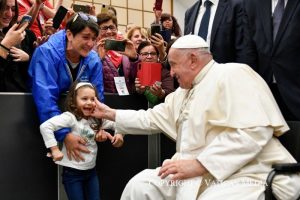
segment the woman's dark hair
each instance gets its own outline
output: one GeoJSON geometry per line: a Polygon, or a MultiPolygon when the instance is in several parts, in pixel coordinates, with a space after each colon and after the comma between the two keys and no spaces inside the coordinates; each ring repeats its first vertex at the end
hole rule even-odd
{"type": "Polygon", "coordinates": [[[3,12],[5,10],[6,6],[6,0],[1,0],[0,3],[0,12],[3,12]]]}
{"type": "Polygon", "coordinates": [[[148,41],[142,41],[139,45],[137,51],[138,54],[140,54],[141,50],[146,47],[149,46],[153,46],[157,54],[159,55],[159,52],[157,48],[148,41]]]}
{"type": "MultiPolygon", "coordinates": [[[[18,5],[17,0],[15,0],[15,15],[12,19],[9,26],[4,28],[3,27],[3,32],[6,33],[11,27],[13,25],[17,22],[19,13],[18,9],[18,5]]],[[[0,10],[1,14],[5,11],[7,3],[7,0],[1,0],[0,5],[0,10]]]]}
{"type": "Polygon", "coordinates": [[[173,38],[175,39],[171,39],[169,43],[167,44],[166,49],[167,50],[165,50],[168,55],[170,49],[173,44],[177,39],[178,38],[173,38]]]}
{"type": "MultiPolygon", "coordinates": [[[[99,100],[98,92],[95,86],[91,86],[87,84],[79,87],[78,89],[75,89],[77,85],[80,82],[76,81],[72,84],[72,85],[67,95],[65,103],[65,110],[70,112],[75,115],[76,119],[79,120],[83,118],[83,112],[82,114],[81,110],[78,110],[77,105],[76,99],[77,95],[77,91],[81,88],[90,88],[94,90],[95,91],[95,95],[99,100]]],[[[100,128],[100,126],[102,122],[101,120],[94,118],[94,120],[100,128]]]]}
{"type": "MultiPolygon", "coordinates": [[[[168,55],[169,53],[169,51],[174,42],[178,39],[176,38],[173,39],[172,38],[168,44],[167,43],[166,49],[167,50],[165,50],[168,55]]],[[[170,65],[167,59],[166,62],[163,63],[163,66],[169,70],[170,70],[170,65]]],[[[176,78],[175,80],[177,80],[176,78]]]]}
{"type": "Polygon", "coordinates": [[[101,13],[97,15],[97,23],[100,27],[103,23],[109,22],[108,21],[112,20],[112,21],[117,28],[118,24],[116,16],[113,15],[108,13],[101,13]]]}
{"type": "Polygon", "coordinates": [[[65,30],[70,30],[73,35],[74,36],[79,33],[87,27],[91,29],[95,34],[97,37],[99,33],[99,28],[96,22],[88,15],[85,15],[89,18],[87,20],[83,19],[79,14],[76,14],[67,22],[65,30]]]}
{"type": "Polygon", "coordinates": [[[163,23],[163,22],[167,20],[172,19],[173,23],[172,32],[176,37],[178,37],[182,36],[182,33],[179,25],[177,19],[173,16],[167,13],[163,13],[161,16],[161,17],[160,21],[162,25],[163,23]]]}

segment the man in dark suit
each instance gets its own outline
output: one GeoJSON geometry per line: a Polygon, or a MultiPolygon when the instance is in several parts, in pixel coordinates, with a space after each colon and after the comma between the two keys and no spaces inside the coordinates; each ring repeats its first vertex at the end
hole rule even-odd
{"type": "Polygon", "coordinates": [[[300,120],[300,33],[300,0],[284,0],[282,3],[281,0],[274,1],[268,0],[244,0],[244,5],[246,13],[244,21],[248,23],[248,28],[247,32],[250,33],[253,52],[257,62],[253,66],[256,71],[263,77],[270,87],[286,120],[300,120]],[[281,20],[279,24],[278,32],[274,20],[278,15],[276,11],[277,2],[281,2],[283,9],[281,15],[281,20]]]}
{"type": "MultiPolygon", "coordinates": [[[[242,0],[210,0],[211,3],[210,16],[208,28],[207,38],[204,38],[210,46],[210,50],[212,53],[214,60],[220,63],[234,62],[238,62],[245,63],[250,65],[252,64],[251,57],[246,55],[249,53],[244,40],[246,34],[243,30],[243,20],[244,11],[242,7],[242,0]]],[[[185,15],[184,30],[184,34],[193,34],[198,35],[199,31],[200,24],[203,17],[207,8],[205,4],[205,0],[198,0],[195,4],[186,11],[185,15]]]]}

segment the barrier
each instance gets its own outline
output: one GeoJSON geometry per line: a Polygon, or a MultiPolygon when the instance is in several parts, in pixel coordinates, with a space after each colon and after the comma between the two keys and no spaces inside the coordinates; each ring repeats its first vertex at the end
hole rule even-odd
{"type": "MultiPolygon", "coordinates": [[[[0,93],[0,144],[0,199],[7,200],[18,200],[22,199],[31,200],[46,200],[65,199],[60,182],[60,173],[57,166],[50,159],[46,157],[46,150],[39,129],[39,125],[35,107],[31,94],[17,93],[0,93]]],[[[129,179],[137,173],[149,166],[149,149],[149,141],[148,136],[134,136],[126,135],[123,148],[113,148],[109,142],[99,143],[99,151],[97,159],[97,169],[100,181],[101,196],[102,200],[115,200],[120,199],[121,193],[129,179]]],[[[105,94],[105,103],[113,108],[132,109],[144,109],[148,108],[146,99],[142,96],[120,96],[109,94],[105,94]]]]}
{"type": "MultiPolygon", "coordinates": [[[[98,143],[98,144],[97,169],[100,181],[100,188],[101,196],[102,200],[119,200],[122,192],[126,184],[132,176],[148,167],[148,136],[136,136],[126,135],[124,138],[124,146],[120,148],[113,148],[109,141],[102,143],[98,143]]],[[[105,104],[106,104],[114,108],[125,109],[132,109],[136,110],[141,109],[146,109],[148,106],[146,99],[142,96],[138,95],[131,96],[105,95],[105,104]]]]}
{"type": "Polygon", "coordinates": [[[38,121],[31,95],[23,94],[0,94],[0,144],[0,199],[7,200],[27,199],[34,200],[53,200],[57,199],[57,169],[51,160],[46,158],[45,153],[45,147],[39,131],[38,121]]]}

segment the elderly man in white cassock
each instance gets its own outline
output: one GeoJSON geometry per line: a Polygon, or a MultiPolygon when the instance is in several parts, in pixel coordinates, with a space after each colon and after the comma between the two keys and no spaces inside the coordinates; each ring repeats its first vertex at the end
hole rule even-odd
{"type": "MultiPolygon", "coordinates": [[[[176,141],[176,153],[170,160],[166,160],[161,167],[154,169],[147,169],[139,173],[130,180],[124,189],[121,200],[214,200],[218,199],[227,200],[249,200],[264,199],[265,182],[267,175],[271,170],[271,165],[275,163],[292,163],[296,161],[281,144],[277,138],[289,129],[267,85],[260,76],[245,64],[232,63],[222,64],[216,63],[209,52],[207,43],[200,37],[193,35],[187,35],[176,40],[169,52],[168,58],[171,68],[171,75],[177,78],[180,88],[166,97],[165,102],[158,105],[152,109],[135,111],[131,110],[116,110],[98,102],[94,113],[94,117],[105,118],[116,122],[116,131],[128,134],[154,134],[162,132],[176,141]]],[[[295,199],[295,195],[300,195],[300,175],[281,175],[274,178],[273,193],[279,199],[295,199]]]]}

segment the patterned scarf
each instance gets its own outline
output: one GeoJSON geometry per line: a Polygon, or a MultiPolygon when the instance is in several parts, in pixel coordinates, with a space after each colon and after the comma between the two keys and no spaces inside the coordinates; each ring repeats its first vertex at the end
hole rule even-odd
{"type": "Polygon", "coordinates": [[[107,52],[107,54],[111,60],[111,61],[116,68],[120,68],[119,67],[122,61],[122,54],[119,54],[118,52],[110,50],[110,51],[107,52]]]}

